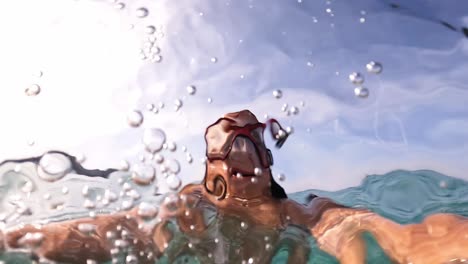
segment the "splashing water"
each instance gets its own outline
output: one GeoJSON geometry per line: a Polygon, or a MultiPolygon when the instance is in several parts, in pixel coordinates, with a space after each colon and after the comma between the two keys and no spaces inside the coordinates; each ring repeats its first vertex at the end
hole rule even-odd
{"type": "MultiPolygon", "coordinates": [[[[152,172],[142,178],[143,186],[138,182],[133,186],[130,181],[120,185],[116,179],[135,179],[135,174],[123,171],[99,171],[101,178],[90,178],[92,171],[80,169],[81,174],[77,174],[75,161],[70,157],[66,167],[62,165],[68,154],[48,153],[38,158],[5,162],[0,165],[1,197],[0,202],[1,212],[10,212],[9,201],[22,194],[21,183],[26,178],[36,188],[28,190],[31,194],[18,200],[32,213],[2,218],[7,227],[20,222],[42,219],[42,223],[82,217],[90,210],[100,209],[100,214],[115,213],[118,207],[122,210],[129,210],[135,206],[137,214],[149,223],[156,220],[161,204],[174,209],[180,198],[172,195],[153,196],[146,185],[156,176],[152,172]],[[78,196],[69,196],[72,200],[63,199],[66,194],[61,192],[62,185],[71,183],[76,186],[82,186],[79,190],[83,199],[80,206],[78,196]],[[47,161],[49,172],[62,177],[53,181],[43,181],[37,168],[42,166],[47,161]],[[64,201],[62,210],[46,208],[41,204],[60,201],[64,201]],[[120,190],[124,192],[120,198],[114,193],[120,190]],[[131,193],[137,193],[136,187],[143,194],[135,196],[131,193]],[[60,165],[51,166],[55,162],[60,165]],[[46,200],[44,193],[49,195],[46,200]],[[37,204],[36,200],[44,201],[37,204]]],[[[208,263],[226,260],[234,260],[258,263],[264,261],[264,256],[271,256],[271,263],[285,263],[292,252],[302,252],[303,256],[309,255],[307,263],[337,263],[333,257],[318,249],[314,239],[306,232],[293,226],[288,227],[283,230],[273,230],[256,227],[241,219],[218,215],[216,208],[203,204],[204,217],[209,220],[202,240],[192,238],[188,235],[177,231],[177,222],[170,222],[171,230],[175,231],[174,239],[168,244],[164,254],[156,263],[166,263],[177,260],[186,260],[192,263],[208,263]],[[242,247],[234,246],[242,242],[242,247]]],[[[310,193],[330,198],[342,204],[352,207],[366,207],[401,224],[418,222],[428,215],[440,212],[452,213],[468,216],[468,196],[464,195],[468,189],[468,183],[431,171],[397,171],[384,175],[372,175],[367,177],[360,186],[333,192],[314,190],[290,194],[290,198],[300,203],[304,202],[310,193]]],[[[368,246],[368,258],[370,263],[391,263],[371,235],[366,235],[365,239],[368,246]]],[[[29,232],[20,240],[24,247],[31,248],[39,246],[43,239],[42,233],[29,232]]],[[[98,229],[94,224],[82,223],[76,228],[85,235],[91,235],[98,229]]],[[[182,185],[176,175],[171,173],[166,179],[171,189],[176,190],[182,185]]],[[[4,254],[2,260],[22,259],[21,253],[13,252],[4,254]]],[[[115,240],[117,247],[126,248],[130,246],[126,240],[115,240]]],[[[284,174],[278,174],[277,178],[284,181],[284,174]]],[[[129,254],[123,258],[133,260],[133,255],[129,254]]],[[[262,172],[257,167],[256,174],[262,172]]],[[[189,226],[193,231],[197,226],[189,226]]],[[[111,232],[108,237],[116,237],[111,232]]],[[[138,174],[147,174],[146,170],[138,174]]],[[[124,231],[121,236],[127,236],[124,231]]]]}

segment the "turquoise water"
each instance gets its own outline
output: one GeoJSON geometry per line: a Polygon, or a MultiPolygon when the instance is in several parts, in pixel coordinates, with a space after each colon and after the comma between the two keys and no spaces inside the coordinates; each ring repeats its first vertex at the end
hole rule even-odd
{"type": "MultiPolygon", "coordinates": [[[[310,190],[289,194],[290,198],[303,204],[310,193],[320,196],[328,197],[346,206],[367,208],[394,221],[403,224],[418,222],[428,215],[444,212],[468,216],[468,182],[428,170],[410,171],[399,170],[383,175],[370,175],[365,177],[361,185],[333,192],[318,190],[310,190]]],[[[286,263],[295,253],[303,257],[307,263],[337,263],[335,258],[318,249],[313,238],[298,227],[291,226],[283,230],[271,230],[247,227],[241,228],[241,219],[231,218],[220,219],[213,208],[207,217],[209,225],[203,240],[195,240],[180,233],[176,225],[172,224],[171,228],[176,234],[163,256],[156,263],[243,263],[250,249],[255,248],[254,262],[286,263]],[[261,259],[267,255],[271,255],[272,259],[261,259]],[[265,244],[271,245],[268,253],[265,244]],[[216,237],[220,241],[214,243],[216,237]]],[[[88,196],[96,197],[106,189],[113,189],[112,184],[117,182],[116,177],[123,177],[129,173],[118,171],[109,174],[109,180],[75,174],[66,176],[61,180],[52,183],[40,181],[35,169],[35,162],[28,161],[22,163],[6,163],[0,166],[0,181],[2,208],[2,213],[8,212],[12,199],[20,200],[31,209],[31,213],[26,214],[13,219],[4,216],[6,225],[43,219],[64,220],[85,216],[86,212],[79,205],[78,199],[71,188],[64,193],[63,186],[87,184],[91,187],[88,196]],[[55,201],[68,196],[73,198],[64,201],[63,209],[57,212],[44,205],[48,203],[49,199],[45,199],[39,204],[33,194],[41,195],[45,192],[56,189],[55,185],[61,186],[60,191],[53,194],[55,201]],[[33,191],[27,196],[21,196],[27,181],[32,181],[33,191]],[[21,170],[17,167],[21,164],[21,170]]],[[[388,258],[370,234],[365,234],[368,247],[368,263],[391,263],[388,258]]],[[[8,263],[30,263],[29,256],[24,254],[10,252],[3,255],[1,259],[8,263]]],[[[162,196],[155,196],[150,193],[142,192],[141,200],[159,203],[162,196]]],[[[113,207],[108,205],[107,209],[101,208],[100,212],[113,212],[113,207]]]]}

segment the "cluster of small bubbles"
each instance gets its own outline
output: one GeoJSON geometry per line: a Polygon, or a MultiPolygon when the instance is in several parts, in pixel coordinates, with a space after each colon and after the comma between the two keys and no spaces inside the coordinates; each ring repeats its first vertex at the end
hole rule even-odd
{"type": "Polygon", "coordinates": [[[186,87],[186,89],[189,95],[194,95],[196,92],[196,87],[194,85],[190,85],[186,87]]]}
{"type": "Polygon", "coordinates": [[[106,200],[110,202],[115,202],[118,198],[117,194],[116,194],[110,190],[108,189],[106,189],[104,193],[104,200],[106,200]]]}
{"type": "Polygon", "coordinates": [[[282,91],[280,90],[274,90],[272,94],[273,94],[273,95],[276,99],[280,99],[282,96],[282,91]]]}
{"type": "Polygon", "coordinates": [[[212,63],[215,63],[219,60],[215,57],[213,57],[210,59],[212,63]]]}
{"type": "Polygon", "coordinates": [[[142,113],[138,110],[134,110],[130,112],[129,112],[127,116],[127,120],[128,124],[132,127],[139,127],[143,122],[144,118],[142,113]]]}
{"type": "Polygon", "coordinates": [[[28,96],[34,96],[38,95],[41,91],[41,87],[37,84],[33,84],[29,86],[25,89],[25,94],[28,96]]]}
{"type": "Polygon", "coordinates": [[[147,202],[141,202],[138,207],[137,214],[144,219],[147,220],[153,219],[157,215],[158,211],[158,208],[152,204],[151,204],[147,202]]]}
{"type": "Polygon", "coordinates": [[[367,98],[369,95],[369,90],[367,88],[360,86],[359,87],[355,87],[354,89],[354,93],[356,97],[363,98],[367,98]]]}
{"type": "Polygon", "coordinates": [[[150,35],[155,33],[156,31],[156,27],[152,25],[148,25],[147,27],[146,25],[144,32],[145,30],[145,33],[150,35]]]}
{"type": "Polygon", "coordinates": [[[136,164],[132,169],[131,177],[133,181],[137,184],[142,185],[148,185],[154,181],[156,174],[155,168],[153,166],[144,164],[136,164]]]}
{"type": "Polygon", "coordinates": [[[173,174],[170,174],[166,179],[166,183],[169,188],[174,191],[178,190],[180,187],[182,183],[180,179],[177,175],[173,174]]]}
{"type": "Polygon", "coordinates": [[[207,101],[210,105],[212,103],[213,99],[210,97],[208,97],[207,101]]]}
{"type": "Polygon", "coordinates": [[[380,62],[370,61],[370,62],[366,64],[366,68],[369,73],[371,73],[378,74],[382,72],[383,68],[380,62]]]}
{"type": "Polygon", "coordinates": [[[174,102],[175,107],[175,111],[177,111],[181,108],[183,104],[181,99],[176,99],[174,102]]]}
{"type": "Polygon", "coordinates": [[[161,150],[166,140],[166,136],[164,131],[160,129],[156,128],[147,128],[149,129],[145,129],[143,136],[143,144],[144,144],[147,151],[151,153],[155,153],[161,150]]]}
{"type": "Polygon", "coordinates": [[[361,74],[357,72],[354,72],[349,75],[349,80],[355,85],[360,85],[364,82],[364,78],[361,74]]]}
{"type": "Polygon", "coordinates": [[[144,18],[147,17],[149,13],[148,9],[144,7],[141,7],[137,9],[135,13],[136,17],[140,18],[144,18]]]}
{"type": "Polygon", "coordinates": [[[282,173],[280,173],[277,175],[277,179],[280,181],[284,181],[285,179],[285,175],[282,173]]]}
{"type": "Polygon", "coordinates": [[[40,158],[38,169],[38,174],[41,179],[51,182],[59,180],[72,170],[72,166],[71,162],[68,157],[64,156],[63,154],[57,153],[47,153],[40,158]]]}

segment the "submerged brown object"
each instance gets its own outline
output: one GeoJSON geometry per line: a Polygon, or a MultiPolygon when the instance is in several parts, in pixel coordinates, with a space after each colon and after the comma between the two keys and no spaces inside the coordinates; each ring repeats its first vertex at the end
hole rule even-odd
{"type": "MultiPolygon", "coordinates": [[[[6,246],[12,249],[21,247],[21,240],[27,233],[38,232],[44,236],[44,241],[33,250],[36,254],[52,260],[76,263],[86,263],[86,258],[97,260],[107,260],[111,258],[110,249],[116,246],[106,238],[107,232],[123,228],[133,240],[131,245],[145,254],[136,256],[142,264],[151,262],[150,256],[160,256],[174,237],[168,225],[170,219],[175,218],[181,231],[188,236],[201,239],[208,225],[204,216],[204,208],[215,208],[219,216],[235,216],[249,223],[253,228],[282,230],[289,226],[296,226],[313,235],[321,249],[336,257],[340,262],[350,264],[365,263],[365,243],[361,236],[363,232],[370,232],[390,258],[398,263],[450,263],[464,262],[468,255],[468,221],[464,217],[446,214],[440,214],[427,217],[421,224],[400,225],[370,211],[363,209],[349,208],[338,204],[327,198],[310,196],[306,206],[288,199],[284,189],[273,180],[270,167],[273,163],[271,153],[264,144],[263,133],[266,125],[259,122],[249,110],[227,114],[212,125],[208,127],[205,136],[207,147],[207,158],[205,175],[202,184],[189,184],[180,191],[175,210],[164,204],[160,207],[158,217],[162,220],[150,229],[135,228],[146,221],[138,216],[136,209],[117,214],[50,224],[40,229],[30,226],[21,227],[7,231],[5,236],[6,246]],[[96,233],[90,236],[84,236],[77,231],[77,226],[84,223],[96,225],[96,233]]],[[[289,254],[288,263],[303,263],[307,261],[308,250],[304,247],[298,247],[289,254]]],[[[270,263],[273,252],[266,252],[256,263],[270,263]]],[[[259,249],[245,244],[246,255],[253,254],[259,249]]]]}

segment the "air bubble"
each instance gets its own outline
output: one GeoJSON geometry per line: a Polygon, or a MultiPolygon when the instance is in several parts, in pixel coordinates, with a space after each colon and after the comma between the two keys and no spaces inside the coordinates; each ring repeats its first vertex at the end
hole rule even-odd
{"type": "Polygon", "coordinates": [[[153,219],[157,214],[158,212],[158,208],[155,206],[147,202],[143,202],[139,204],[137,214],[144,219],[147,220],[153,219]]]}
{"type": "Polygon", "coordinates": [[[96,204],[92,201],[88,199],[86,199],[83,204],[84,207],[88,209],[94,209],[96,206],[96,204]]]}
{"type": "Polygon", "coordinates": [[[153,166],[149,165],[141,164],[136,164],[132,170],[132,174],[131,175],[132,179],[136,184],[143,185],[147,185],[151,183],[155,178],[156,172],[153,166]]]}
{"type": "Polygon", "coordinates": [[[149,129],[145,129],[143,136],[143,144],[144,144],[147,151],[154,154],[155,153],[161,150],[166,140],[166,136],[164,131],[160,129],[156,128],[147,128],[149,129]]]}
{"type": "Polygon", "coordinates": [[[121,10],[125,8],[125,4],[120,2],[121,3],[116,3],[114,7],[117,9],[121,10]]]}
{"type": "Polygon", "coordinates": [[[143,18],[147,17],[149,13],[148,9],[144,7],[141,7],[136,10],[135,15],[139,18],[143,18]]]}
{"type": "Polygon", "coordinates": [[[212,99],[210,96],[207,100],[208,103],[211,104],[213,100],[212,99]]]}
{"type": "Polygon", "coordinates": [[[177,146],[175,142],[171,141],[167,143],[167,149],[171,151],[171,152],[175,152],[177,148],[177,146]]]}
{"type": "Polygon", "coordinates": [[[248,226],[245,222],[241,222],[240,225],[243,230],[246,230],[248,226]]]}
{"type": "Polygon", "coordinates": [[[156,27],[152,25],[147,26],[145,28],[145,32],[146,34],[150,34],[150,35],[155,33],[156,31],[156,27]]]}
{"type": "Polygon", "coordinates": [[[104,199],[109,201],[112,202],[116,201],[118,199],[117,194],[116,194],[113,192],[109,190],[106,190],[104,194],[104,199]]]}
{"type": "Polygon", "coordinates": [[[33,84],[31,85],[25,89],[25,94],[28,96],[34,96],[38,95],[41,91],[41,87],[40,86],[36,84],[33,84]]]}
{"type": "Polygon", "coordinates": [[[28,180],[24,183],[24,184],[21,189],[24,193],[29,193],[33,191],[34,189],[34,185],[32,181],[28,180]]]}
{"type": "Polygon", "coordinates": [[[256,168],[254,169],[254,173],[257,177],[258,176],[262,175],[263,172],[261,168],[256,168]]]}
{"type": "Polygon", "coordinates": [[[138,263],[138,259],[135,255],[131,254],[129,255],[127,255],[126,258],[126,264],[136,264],[138,263]]]}
{"type": "Polygon", "coordinates": [[[193,161],[193,158],[191,154],[187,153],[186,158],[187,161],[190,165],[193,161]]]}
{"type": "Polygon", "coordinates": [[[183,105],[182,100],[178,99],[177,98],[174,102],[175,107],[175,111],[178,111],[182,106],[183,105]]]}
{"type": "Polygon", "coordinates": [[[119,169],[123,171],[128,171],[130,166],[129,162],[125,160],[123,160],[120,162],[119,169]]]}
{"type": "Polygon", "coordinates": [[[173,174],[170,174],[166,179],[167,186],[172,190],[175,191],[180,187],[182,183],[180,179],[177,175],[173,174]]]}
{"type": "Polygon", "coordinates": [[[63,188],[62,186],[62,193],[64,194],[68,194],[69,192],[69,191],[68,187],[64,186],[63,188]]]}
{"type": "Polygon", "coordinates": [[[153,156],[153,159],[156,163],[161,164],[164,160],[164,156],[161,155],[161,154],[157,154],[153,156]]]}
{"type": "Polygon", "coordinates": [[[259,180],[255,177],[252,177],[251,179],[251,183],[257,183],[258,181],[259,180]]]}
{"type": "Polygon", "coordinates": [[[194,85],[190,85],[186,87],[187,91],[189,95],[194,95],[196,92],[196,87],[194,85]]]}
{"type": "Polygon", "coordinates": [[[361,74],[357,72],[354,72],[349,75],[349,80],[355,85],[360,85],[364,82],[364,78],[361,74]]]}
{"type": "Polygon", "coordinates": [[[382,72],[383,68],[381,64],[379,62],[371,61],[366,65],[367,72],[368,71],[370,73],[378,74],[382,72]]]}
{"type": "Polygon", "coordinates": [[[86,234],[90,234],[96,230],[96,226],[92,224],[88,223],[80,223],[78,226],[78,230],[83,233],[86,234]]]}
{"type": "Polygon", "coordinates": [[[179,162],[175,159],[166,160],[166,161],[164,165],[170,172],[174,174],[178,174],[180,171],[180,166],[179,162]]]}
{"type": "Polygon", "coordinates": [[[158,63],[162,61],[162,56],[160,55],[156,55],[152,57],[152,62],[157,62],[158,63]]]}
{"type": "Polygon", "coordinates": [[[124,200],[121,205],[121,208],[124,210],[128,210],[132,208],[133,204],[133,200],[129,199],[128,200],[124,200]]]}
{"type": "Polygon", "coordinates": [[[212,57],[211,60],[212,63],[215,63],[219,60],[215,57],[212,57]]]}
{"type": "Polygon", "coordinates": [[[89,187],[90,186],[86,185],[82,188],[82,194],[85,198],[86,197],[89,195],[89,187]]]}
{"type": "Polygon", "coordinates": [[[366,19],[363,17],[362,16],[359,20],[360,23],[365,23],[366,19]]]}
{"type": "Polygon", "coordinates": [[[40,158],[38,169],[38,174],[41,179],[51,182],[59,180],[72,170],[72,165],[68,157],[64,156],[63,154],[57,153],[47,153],[40,158]]]}
{"type": "Polygon", "coordinates": [[[284,181],[285,179],[285,175],[281,173],[277,175],[277,179],[280,181],[284,181]]]}
{"type": "Polygon", "coordinates": [[[282,91],[280,90],[274,90],[272,94],[273,94],[273,95],[276,99],[280,99],[282,96],[282,91]]]}
{"type": "Polygon", "coordinates": [[[132,110],[127,116],[127,120],[128,124],[132,127],[138,127],[142,124],[144,119],[143,115],[140,111],[136,110],[132,110]]]}
{"type": "Polygon", "coordinates": [[[363,98],[367,98],[369,95],[369,90],[367,88],[363,87],[357,87],[354,89],[354,93],[356,97],[363,98]]]}
{"type": "Polygon", "coordinates": [[[149,104],[148,105],[147,103],[146,108],[148,111],[152,111],[155,107],[155,105],[151,103],[149,104]]]}
{"type": "Polygon", "coordinates": [[[297,115],[299,113],[299,109],[297,107],[293,106],[289,109],[289,113],[292,114],[297,115]]]}

